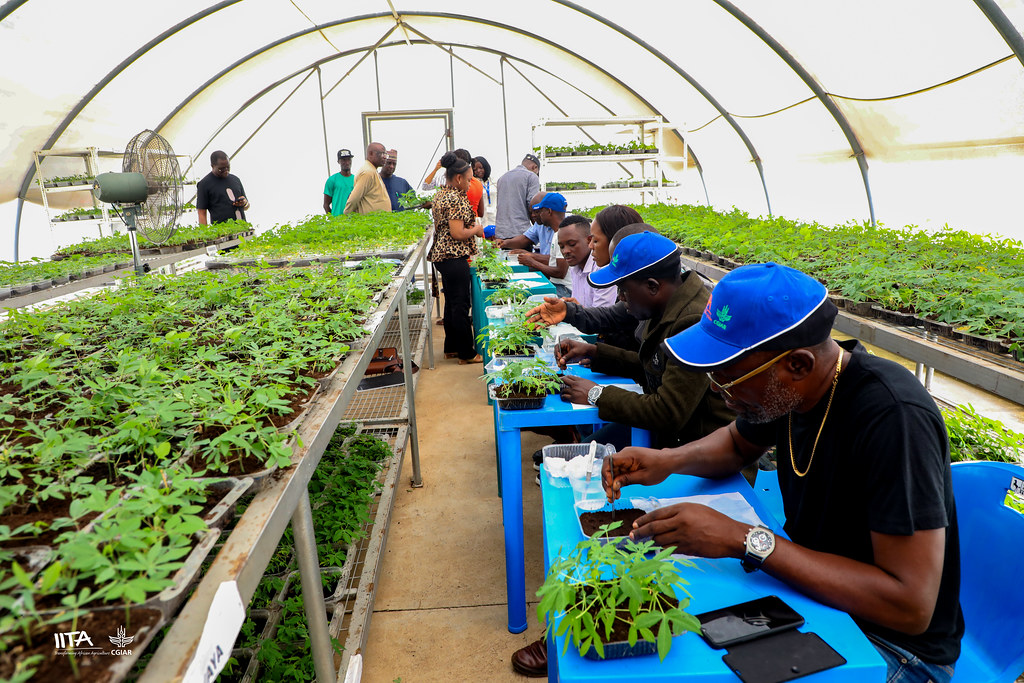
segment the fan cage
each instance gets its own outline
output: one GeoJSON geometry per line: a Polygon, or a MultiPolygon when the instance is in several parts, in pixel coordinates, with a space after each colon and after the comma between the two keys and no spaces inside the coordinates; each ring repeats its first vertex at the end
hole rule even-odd
{"type": "Polygon", "coordinates": [[[175,154],[167,140],[153,131],[145,130],[134,137],[127,145],[123,159],[122,171],[144,174],[149,187],[147,201],[140,206],[141,210],[136,222],[136,228],[150,243],[161,244],[167,241],[174,233],[176,222],[182,211],[182,181],[180,168],[175,154]]]}

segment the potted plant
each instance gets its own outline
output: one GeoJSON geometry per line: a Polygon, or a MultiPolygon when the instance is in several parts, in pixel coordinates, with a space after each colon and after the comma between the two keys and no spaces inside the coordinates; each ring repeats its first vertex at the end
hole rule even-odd
{"type": "Polygon", "coordinates": [[[496,289],[489,295],[487,299],[490,304],[497,305],[520,303],[525,301],[529,296],[528,289],[513,282],[496,289]]]}
{"type": "Polygon", "coordinates": [[[487,344],[491,356],[534,356],[532,346],[537,340],[538,335],[548,335],[546,328],[540,327],[533,323],[526,322],[524,311],[513,310],[506,318],[509,323],[498,326],[486,326],[478,337],[478,341],[487,344]]]}
{"type": "MultiPolygon", "coordinates": [[[[700,624],[696,618],[683,610],[689,603],[687,583],[678,572],[681,566],[695,566],[690,561],[670,559],[675,547],[657,550],[652,540],[639,543],[628,541],[620,545],[602,542],[602,533],[588,539],[580,542],[568,555],[555,558],[539,591],[538,618],[547,622],[557,636],[566,635],[563,654],[571,642],[582,656],[592,659],[615,658],[657,653],[662,661],[671,649],[672,637],[686,631],[699,632],[700,624]]],[[[602,528],[604,534],[622,523],[615,522],[602,528]]]]}
{"type": "Polygon", "coordinates": [[[546,363],[536,359],[514,361],[504,365],[501,369],[483,375],[484,381],[496,383],[489,385],[489,393],[501,408],[508,410],[536,409],[542,407],[548,393],[555,393],[561,390],[561,379],[556,370],[546,363]]]}

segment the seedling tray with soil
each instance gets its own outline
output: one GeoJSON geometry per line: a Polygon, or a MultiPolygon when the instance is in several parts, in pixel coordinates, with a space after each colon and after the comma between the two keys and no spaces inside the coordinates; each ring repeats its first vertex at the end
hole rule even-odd
{"type": "Polygon", "coordinates": [[[617,521],[621,521],[622,525],[609,531],[608,536],[613,537],[628,537],[635,521],[647,513],[643,510],[633,508],[611,509],[578,513],[578,520],[582,533],[587,537],[591,537],[600,530],[602,526],[611,524],[617,521]]]}

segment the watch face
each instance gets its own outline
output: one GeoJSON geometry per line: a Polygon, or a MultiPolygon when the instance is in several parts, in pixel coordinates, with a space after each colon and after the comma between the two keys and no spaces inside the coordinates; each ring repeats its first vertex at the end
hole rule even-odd
{"type": "Polygon", "coordinates": [[[759,553],[765,552],[771,549],[773,545],[772,540],[768,533],[761,531],[756,531],[751,534],[749,543],[752,550],[759,553]]]}

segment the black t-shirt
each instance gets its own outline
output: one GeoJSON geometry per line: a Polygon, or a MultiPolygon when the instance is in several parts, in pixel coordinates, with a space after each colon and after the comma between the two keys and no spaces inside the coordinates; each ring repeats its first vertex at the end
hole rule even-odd
{"type": "Polygon", "coordinates": [[[221,222],[238,218],[236,211],[240,213],[240,220],[245,220],[245,215],[243,209],[234,207],[227,191],[229,188],[235,199],[245,196],[245,192],[239,177],[229,173],[224,179],[216,176],[211,172],[198,182],[196,204],[197,209],[206,209],[209,214],[209,223],[221,222]]]}
{"type": "MultiPolygon", "coordinates": [[[[807,476],[795,476],[790,458],[787,416],[768,424],[754,424],[737,419],[737,429],[743,437],[756,444],[777,446],[779,481],[787,521],[784,528],[793,541],[811,549],[873,563],[870,531],[894,535],[909,535],[918,530],[946,528],[944,566],[935,610],[929,627],[923,635],[906,635],[855,617],[860,628],[904,648],[931,663],[951,664],[958,658],[964,623],[959,601],[960,570],[958,530],[953,494],[948,440],[943,419],[930,395],[912,374],[894,362],[872,356],[856,341],[841,343],[853,355],[842,373],[807,476]]],[[[792,442],[798,469],[806,471],[814,440],[823,421],[828,395],[806,414],[792,414],[792,442]]]]}

